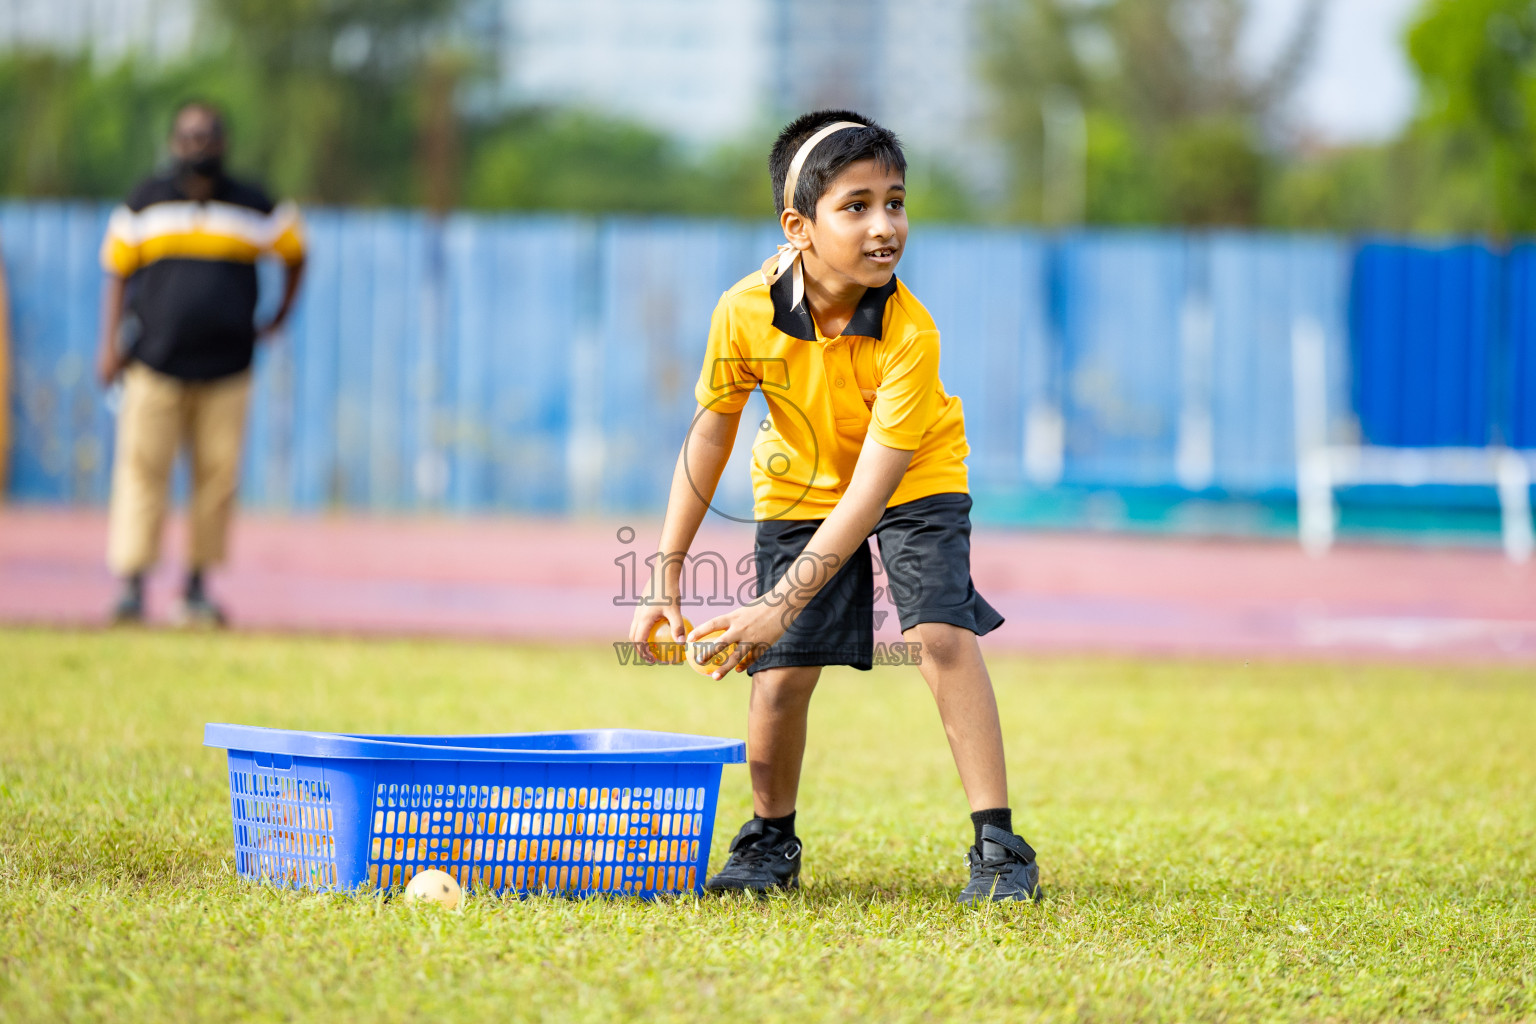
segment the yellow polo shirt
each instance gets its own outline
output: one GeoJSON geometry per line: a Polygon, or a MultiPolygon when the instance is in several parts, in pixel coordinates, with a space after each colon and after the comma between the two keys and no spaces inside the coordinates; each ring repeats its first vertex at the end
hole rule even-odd
{"type": "Polygon", "coordinates": [[[824,339],[803,300],[791,309],[792,275],[786,273],[770,288],[756,271],[723,294],[714,312],[704,362],[694,394],[701,406],[727,414],[742,410],[752,389],[761,388],[771,414],[758,428],[751,457],[756,519],[824,519],[844,495],[867,434],[888,447],[915,452],[911,463],[887,507],[939,493],[968,493],[966,457],[969,453],[960,398],[947,394],[939,378],[939,332],[924,306],[894,277],[884,288],[868,290],[840,337],[824,339]]]}

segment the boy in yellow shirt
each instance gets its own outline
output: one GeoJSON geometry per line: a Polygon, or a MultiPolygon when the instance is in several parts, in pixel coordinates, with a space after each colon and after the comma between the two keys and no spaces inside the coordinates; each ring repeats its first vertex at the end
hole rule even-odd
{"type": "Polygon", "coordinates": [[[675,471],[651,590],[632,620],[631,641],[642,642],[663,618],[672,637],[683,640],[679,585],[685,558],[729,457],[749,392],[761,388],[770,410],[752,449],[757,600],[697,626],[686,640],[724,629],[717,643],[736,645],[715,678],[733,669],[751,673],[748,738],[755,815],[734,838],[726,865],[705,884],[709,891],[764,891],[797,887],[802,848],[793,828],[809,703],[823,665],[872,666],[873,568],[867,539],[876,536],[905,641],[916,646],[921,673],[934,694],[970,807],[975,840],[961,902],[1040,898],[1035,851],[1012,831],[1001,730],[996,702],[977,639],[1004,621],[971,585],[967,446],[960,400],[946,393],[938,377],[939,334],[928,312],[893,274],[907,242],[903,151],[893,133],[850,111],[822,111],[802,116],[782,131],[768,161],[786,243],[763,266],[727,291],[716,306],[696,395],[698,410],[675,471]]]}

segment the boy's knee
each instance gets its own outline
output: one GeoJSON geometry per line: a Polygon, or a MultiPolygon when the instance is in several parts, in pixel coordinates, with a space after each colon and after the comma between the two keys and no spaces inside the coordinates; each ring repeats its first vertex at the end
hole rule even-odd
{"type": "Polygon", "coordinates": [[[914,639],[921,644],[919,656],[924,661],[942,669],[955,666],[964,661],[974,640],[974,634],[962,627],[947,623],[931,622],[921,623],[908,633],[915,634],[914,639]]]}
{"type": "Polygon", "coordinates": [[[753,700],[772,707],[788,707],[802,704],[808,701],[818,681],[820,672],[819,667],[787,667],[762,670],[752,677],[753,700]]]}

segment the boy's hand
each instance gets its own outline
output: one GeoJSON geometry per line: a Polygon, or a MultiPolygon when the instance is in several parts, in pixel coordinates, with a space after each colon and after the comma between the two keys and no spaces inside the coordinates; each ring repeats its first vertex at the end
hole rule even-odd
{"type": "Polygon", "coordinates": [[[792,567],[768,593],[750,603],[696,626],[689,636],[690,642],[719,629],[726,632],[711,642],[717,645],[736,644],[721,667],[711,674],[717,680],[733,669],[741,671],[781,637],[808,603],[872,532],[914,456],[911,450],[889,448],[867,437],[848,488],[838,505],[816,531],[792,567]]]}
{"type": "Polygon", "coordinates": [[[675,597],[667,601],[654,603],[643,601],[636,607],[628,640],[637,645],[642,657],[649,661],[651,657],[647,642],[657,623],[664,620],[669,624],[668,634],[677,642],[684,642],[684,619],[679,600],[675,597]]]}
{"type": "Polygon", "coordinates": [[[652,572],[660,575],[648,582],[643,593],[659,595],[661,599],[638,604],[633,615],[629,639],[649,657],[650,652],[645,645],[658,622],[667,621],[671,637],[682,642],[685,622],[680,604],[681,567],[708,508],[708,502],[729,459],[742,412],[726,413],[697,405],[689,442],[684,444],[675,467],[667,511],[657,548],[658,560],[652,572]]]}
{"type": "Polygon", "coordinates": [[[101,385],[105,388],[111,387],[123,373],[127,360],[117,351],[104,348],[98,356],[97,372],[101,385]]]}
{"type": "Polygon", "coordinates": [[[717,681],[732,670],[743,671],[763,652],[780,638],[789,627],[784,617],[790,610],[783,601],[775,602],[760,598],[755,601],[696,626],[688,636],[690,642],[712,632],[724,629],[725,633],[712,642],[717,645],[736,644],[725,663],[711,674],[717,681]]]}

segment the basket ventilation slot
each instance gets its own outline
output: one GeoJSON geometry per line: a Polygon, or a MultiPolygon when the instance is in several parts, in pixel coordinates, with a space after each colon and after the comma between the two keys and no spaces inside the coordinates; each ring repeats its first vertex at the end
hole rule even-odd
{"type": "Polygon", "coordinates": [[[576,894],[598,892],[625,893],[691,891],[695,886],[706,789],[651,787],[617,788],[387,784],[376,787],[367,875],[374,886],[398,886],[426,867],[447,871],[468,889],[496,892],[511,890],[576,894]]]}
{"type": "Polygon", "coordinates": [[[230,777],[237,870],[241,876],[304,888],[336,885],[337,873],[333,818],[329,783],[261,772],[231,771],[230,777]]]}

